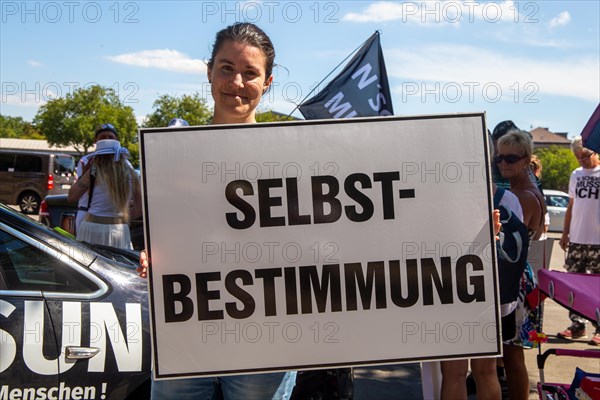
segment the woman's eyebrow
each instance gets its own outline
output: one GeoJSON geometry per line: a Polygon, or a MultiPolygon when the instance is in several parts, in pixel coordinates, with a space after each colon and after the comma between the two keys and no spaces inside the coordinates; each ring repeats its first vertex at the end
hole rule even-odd
{"type": "MultiPolygon", "coordinates": [[[[217,60],[216,63],[220,63],[224,64],[235,65],[235,62],[232,61],[226,58],[222,58],[217,60]]],[[[243,67],[245,68],[251,68],[257,70],[259,69],[259,66],[255,64],[248,64],[243,67]]]]}

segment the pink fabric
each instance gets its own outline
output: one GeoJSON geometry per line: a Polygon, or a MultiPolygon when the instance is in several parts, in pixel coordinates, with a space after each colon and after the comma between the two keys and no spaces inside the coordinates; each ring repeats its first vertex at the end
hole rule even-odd
{"type": "Polygon", "coordinates": [[[592,321],[596,321],[600,320],[600,275],[594,274],[586,274],[552,271],[542,269],[538,271],[538,286],[541,291],[562,305],[578,313],[592,321]]]}

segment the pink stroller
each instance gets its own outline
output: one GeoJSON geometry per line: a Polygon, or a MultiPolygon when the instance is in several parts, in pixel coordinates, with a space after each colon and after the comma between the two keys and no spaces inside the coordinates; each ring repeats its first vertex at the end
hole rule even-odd
{"type": "MultiPolygon", "coordinates": [[[[538,273],[540,300],[549,297],[564,307],[576,313],[589,320],[600,324],[600,275],[570,273],[540,269],[538,273]]],[[[549,355],[594,358],[600,359],[600,350],[550,349],[542,353],[540,344],[537,360],[540,378],[537,387],[540,400],[562,400],[583,399],[600,400],[600,374],[584,374],[579,368],[576,373],[576,377],[572,383],[546,383],[544,377],[544,364],[549,355]]]]}

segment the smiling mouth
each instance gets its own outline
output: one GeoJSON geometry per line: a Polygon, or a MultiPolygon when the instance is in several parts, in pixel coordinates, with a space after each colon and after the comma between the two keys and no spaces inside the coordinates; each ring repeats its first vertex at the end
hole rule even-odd
{"type": "Polygon", "coordinates": [[[243,103],[247,102],[248,100],[248,98],[247,97],[242,95],[243,94],[231,93],[222,93],[223,97],[237,100],[243,103]]]}

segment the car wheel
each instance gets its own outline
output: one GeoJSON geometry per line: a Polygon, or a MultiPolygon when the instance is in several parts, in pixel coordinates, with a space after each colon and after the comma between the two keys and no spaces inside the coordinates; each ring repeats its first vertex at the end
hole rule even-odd
{"type": "Polygon", "coordinates": [[[18,200],[18,204],[22,212],[26,214],[37,214],[39,211],[41,199],[39,195],[34,192],[25,192],[21,194],[18,200]]]}

